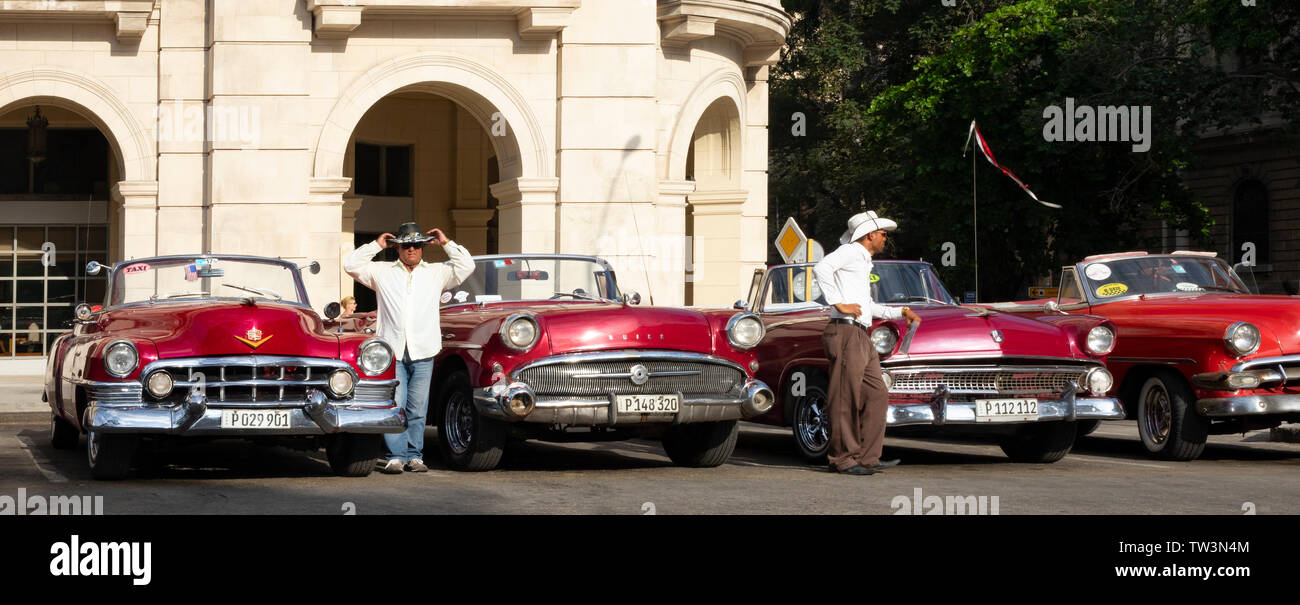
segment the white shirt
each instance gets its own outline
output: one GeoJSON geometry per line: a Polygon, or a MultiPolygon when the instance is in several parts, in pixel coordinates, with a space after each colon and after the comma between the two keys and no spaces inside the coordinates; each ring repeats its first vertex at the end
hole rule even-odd
{"type": "Polygon", "coordinates": [[[344,263],[344,270],[359,283],[375,290],[378,304],[376,335],[392,346],[399,362],[407,351],[412,361],[432,358],[440,352],[442,339],[439,316],[440,298],[443,291],[460,283],[474,272],[475,265],[469,252],[463,247],[450,241],[443,247],[451,260],[451,264],[421,262],[409,272],[401,261],[387,262],[373,262],[369,260],[383,250],[377,242],[372,241],[358,248],[348,255],[344,263]]]}
{"type": "Polygon", "coordinates": [[[872,317],[895,319],[902,318],[902,308],[890,307],[874,303],[871,298],[870,279],[873,266],[870,254],[865,247],[855,241],[841,246],[826,256],[814,266],[813,270],[825,299],[831,307],[830,314],[832,318],[853,318],[833,308],[835,304],[859,304],[863,313],[855,321],[870,328],[872,317]]]}

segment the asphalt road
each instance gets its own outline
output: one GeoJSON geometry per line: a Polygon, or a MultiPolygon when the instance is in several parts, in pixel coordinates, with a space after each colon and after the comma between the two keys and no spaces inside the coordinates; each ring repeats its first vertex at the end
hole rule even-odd
{"type": "Polygon", "coordinates": [[[331,476],[322,452],[308,453],[235,441],[213,442],[183,448],[115,483],[91,480],[82,449],[59,451],[48,445],[44,423],[0,424],[0,495],[17,498],[20,487],[29,496],[103,496],[104,513],[293,514],[481,513],[682,514],[706,513],[887,514],[912,506],[915,497],[981,497],[1001,514],[1240,514],[1253,510],[1259,514],[1300,512],[1300,445],[1258,441],[1259,436],[1214,436],[1201,459],[1183,464],[1147,459],[1131,422],[1110,423],[1080,442],[1066,459],[1050,465],[1010,463],[995,444],[976,442],[887,437],[885,455],[902,459],[904,465],[875,476],[859,477],[826,473],[823,466],[804,463],[795,452],[788,431],[744,423],[737,450],[727,464],[710,470],[673,467],[656,442],[639,440],[601,443],[521,443],[508,450],[500,470],[470,475],[449,470],[438,461],[435,430],[427,434],[429,473],[343,478],[331,476]]]}

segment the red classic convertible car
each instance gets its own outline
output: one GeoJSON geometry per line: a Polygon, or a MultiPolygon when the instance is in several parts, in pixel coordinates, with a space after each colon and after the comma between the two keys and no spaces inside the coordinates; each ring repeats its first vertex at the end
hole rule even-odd
{"type": "MultiPolygon", "coordinates": [[[[394,404],[395,376],[392,351],[384,341],[359,334],[326,333],[322,320],[309,306],[299,267],[279,259],[226,255],[148,257],[115,264],[108,278],[106,300],[101,307],[77,306],[75,330],[54,341],[48,361],[44,397],[52,409],[51,439],[56,448],[76,448],[82,431],[87,433],[87,456],[93,477],[104,479],[126,476],[141,441],[190,440],[203,437],[240,437],[310,449],[325,446],[332,471],[343,476],[369,475],[383,447],[381,433],[403,431],[406,417],[394,404]]],[[[106,268],[92,261],[86,271],[93,275],[106,268]]]]}
{"type": "Polygon", "coordinates": [[[639,295],[620,293],[612,267],[601,258],[574,255],[538,254],[477,256],[475,271],[466,281],[442,296],[443,349],[436,359],[428,419],[438,427],[442,458],[455,470],[486,471],[498,465],[507,439],[596,440],[659,436],[667,456],[677,465],[708,467],[723,464],[734,450],[738,433],[737,420],[766,412],[774,402],[772,392],[752,374],[757,366],[753,349],[763,337],[763,325],[751,314],[729,310],[694,310],[637,307],[639,295]]]}
{"type": "Polygon", "coordinates": [[[1003,304],[994,307],[1012,312],[1090,314],[1105,317],[1117,326],[1119,343],[1107,363],[1117,379],[1113,391],[1136,417],[1141,440],[1151,455],[1172,460],[1189,460],[1200,456],[1209,434],[1226,434],[1278,426],[1283,422],[1300,422],[1300,300],[1292,297],[1252,295],[1232,267],[1211,252],[1175,252],[1171,254],[1126,253],[1091,256],[1062,270],[1058,300],[1003,304]]]}
{"type": "MultiPolygon", "coordinates": [[[[982,307],[957,306],[927,262],[876,260],[871,279],[872,299],[887,305],[907,304],[923,319],[916,327],[899,320],[874,320],[870,339],[881,357],[884,377],[891,393],[886,427],[920,426],[997,436],[1003,451],[1016,461],[1053,462],[1065,457],[1075,442],[1077,421],[1122,419],[1125,413],[1117,400],[1104,395],[1111,387],[1111,378],[1102,361],[1115,342],[1111,323],[1096,317],[1044,316],[1034,319],[1001,314],[982,307]]],[[[821,338],[830,315],[809,263],[777,266],[755,272],[749,299],[735,304],[759,315],[767,332],[758,348],[759,378],[777,386],[778,400],[772,410],[753,421],[793,428],[794,440],[803,456],[820,460],[826,453],[830,432],[827,395],[827,364],[821,338]]]]}

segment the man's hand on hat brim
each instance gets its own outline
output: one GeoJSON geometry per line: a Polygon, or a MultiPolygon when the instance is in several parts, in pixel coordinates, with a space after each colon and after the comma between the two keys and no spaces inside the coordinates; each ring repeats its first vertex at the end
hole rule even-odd
{"type": "Polygon", "coordinates": [[[437,228],[432,228],[425,234],[432,237],[434,242],[441,246],[445,245],[450,241],[442,231],[437,228]]]}
{"type": "Polygon", "coordinates": [[[392,233],[384,232],[377,238],[376,243],[380,245],[381,249],[386,249],[392,246],[390,240],[395,237],[392,233]]]}

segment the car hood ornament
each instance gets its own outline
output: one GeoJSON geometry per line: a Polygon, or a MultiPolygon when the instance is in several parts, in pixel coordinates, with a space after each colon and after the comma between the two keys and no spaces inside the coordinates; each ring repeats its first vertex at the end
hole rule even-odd
{"type": "Polygon", "coordinates": [[[271,339],[274,335],[268,335],[263,338],[263,332],[254,327],[245,332],[245,338],[234,334],[234,338],[255,349],[271,339]]]}

